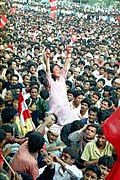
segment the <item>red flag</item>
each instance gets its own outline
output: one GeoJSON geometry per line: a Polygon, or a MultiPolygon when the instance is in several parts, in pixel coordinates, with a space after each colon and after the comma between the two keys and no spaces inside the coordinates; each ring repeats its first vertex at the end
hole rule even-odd
{"type": "Polygon", "coordinates": [[[14,6],[13,8],[12,6],[11,12],[12,14],[16,14],[16,6],[14,6]]]}
{"type": "Polygon", "coordinates": [[[32,39],[33,42],[36,38],[36,32],[38,28],[38,23],[35,28],[34,33],[32,39]]]}
{"type": "Polygon", "coordinates": [[[0,151],[0,164],[3,163],[3,160],[2,156],[3,154],[1,150],[0,151]]]}
{"type": "Polygon", "coordinates": [[[77,41],[77,37],[76,34],[73,34],[71,38],[71,40],[74,44],[75,41],[77,41]]]}
{"type": "Polygon", "coordinates": [[[31,116],[26,103],[22,94],[21,92],[19,95],[18,107],[18,111],[20,120],[20,124],[23,126],[26,126],[25,121],[30,118],[31,118],[31,116]]]}
{"type": "Polygon", "coordinates": [[[1,16],[0,28],[4,28],[5,25],[7,21],[7,19],[4,14],[1,16]]]}
{"type": "Polygon", "coordinates": [[[50,0],[51,11],[53,11],[57,10],[56,0],[50,0]]]}
{"type": "Polygon", "coordinates": [[[117,155],[117,157],[118,157],[111,170],[109,174],[106,179],[109,180],[118,180],[120,176],[120,107],[118,107],[116,111],[104,122],[103,126],[103,130],[107,140],[113,145],[116,151],[117,155]]]}
{"type": "Polygon", "coordinates": [[[55,19],[55,14],[56,16],[55,12],[53,13],[51,13],[50,16],[51,19],[55,19]]]}

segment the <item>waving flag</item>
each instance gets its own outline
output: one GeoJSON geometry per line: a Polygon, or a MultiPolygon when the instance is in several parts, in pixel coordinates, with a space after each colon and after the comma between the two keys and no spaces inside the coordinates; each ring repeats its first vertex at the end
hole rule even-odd
{"type": "Polygon", "coordinates": [[[1,16],[0,28],[4,28],[5,25],[7,21],[7,19],[4,14],[1,16]]]}
{"type": "Polygon", "coordinates": [[[28,108],[23,96],[21,92],[19,95],[18,105],[18,109],[19,119],[20,119],[19,123],[16,124],[20,124],[18,126],[20,130],[21,130],[23,134],[25,134],[29,131],[33,130],[35,127],[32,121],[31,115],[28,108]]]}
{"type": "Polygon", "coordinates": [[[56,0],[50,0],[51,11],[53,11],[57,10],[56,0]]]}
{"type": "Polygon", "coordinates": [[[116,111],[104,122],[103,126],[103,130],[106,138],[114,147],[116,151],[117,155],[117,159],[112,167],[112,168],[109,174],[106,179],[107,180],[118,180],[120,176],[120,142],[119,144],[120,140],[120,107],[118,107],[116,111]]]}

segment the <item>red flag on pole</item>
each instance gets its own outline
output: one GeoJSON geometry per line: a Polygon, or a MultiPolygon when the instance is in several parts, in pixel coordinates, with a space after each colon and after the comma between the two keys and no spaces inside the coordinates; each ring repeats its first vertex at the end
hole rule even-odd
{"type": "Polygon", "coordinates": [[[51,11],[53,11],[57,10],[56,0],[50,0],[51,11]]]}
{"type": "Polygon", "coordinates": [[[31,116],[26,103],[22,94],[21,92],[19,95],[18,107],[18,111],[20,120],[20,124],[23,126],[27,126],[26,125],[25,123],[26,119],[31,118],[31,116]]]}
{"type": "Polygon", "coordinates": [[[0,28],[4,28],[5,25],[7,21],[7,19],[4,14],[1,16],[0,28]]]}
{"type": "Polygon", "coordinates": [[[11,12],[12,14],[16,14],[16,6],[14,6],[13,8],[12,6],[11,12]]]}
{"type": "Polygon", "coordinates": [[[33,35],[32,40],[33,42],[36,38],[36,32],[38,28],[38,24],[37,24],[34,30],[34,34],[33,35]]]}
{"type": "Polygon", "coordinates": [[[103,126],[103,130],[107,140],[113,145],[116,151],[117,155],[117,159],[112,168],[109,174],[106,179],[107,180],[115,180],[119,179],[120,175],[120,142],[119,144],[120,140],[120,107],[118,107],[116,111],[104,122],[103,126]]]}

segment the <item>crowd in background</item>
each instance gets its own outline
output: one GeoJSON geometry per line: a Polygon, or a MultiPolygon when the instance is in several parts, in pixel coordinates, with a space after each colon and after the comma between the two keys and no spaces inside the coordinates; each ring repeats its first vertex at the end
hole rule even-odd
{"type": "Polygon", "coordinates": [[[76,179],[86,180],[90,177],[93,179],[105,179],[117,158],[114,146],[107,141],[102,129],[102,125],[106,119],[112,115],[120,105],[120,53],[119,48],[120,44],[119,37],[119,27],[120,19],[117,11],[111,14],[107,14],[106,11],[102,12],[98,10],[95,12],[89,10],[83,11],[83,9],[78,10],[77,6],[73,5],[74,12],[69,10],[67,6],[59,5],[58,13],[52,15],[47,6],[42,6],[42,4],[33,2],[28,4],[16,3],[11,1],[10,3],[6,3],[3,12],[5,12],[7,20],[5,27],[0,29],[0,148],[2,153],[13,169],[17,174],[13,173],[2,159],[0,159],[0,179],[24,179],[55,180],[59,179],[63,180],[76,179]],[[18,113],[19,93],[22,93],[31,117],[33,126],[22,127],[18,113]],[[16,5],[16,12],[12,15],[11,10],[16,5]]]}

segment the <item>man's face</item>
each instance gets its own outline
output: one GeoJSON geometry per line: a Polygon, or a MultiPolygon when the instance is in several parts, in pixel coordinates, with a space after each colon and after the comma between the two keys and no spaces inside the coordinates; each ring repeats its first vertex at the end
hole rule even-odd
{"type": "Polygon", "coordinates": [[[29,76],[25,76],[25,77],[24,81],[23,81],[26,86],[28,86],[30,83],[30,77],[29,76]]]}
{"type": "Polygon", "coordinates": [[[84,180],[97,180],[98,179],[97,174],[90,170],[86,171],[88,172],[85,172],[84,176],[84,180]]]}
{"type": "Polygon", "coordinates": [[[71,157],[67,152],[66,154],[63,150],[62,154],[62,158],[61,158],[63,162],[69,165],[72,165],[73,161],[71,158],[71,157]]]}
{"type": "Polygon", "coordinates": [[[87,111],[88,109],[88,104],[83,102],[81,105],[81,110],[83,111],[87,111]]]}
{"type": "Polygon", "coordinates": [[[97,113],[91,110],[90,109],[89,116],[88,114],[90,122],[94,122],[95,121],[97,117],[97,113]]]}
{"type": "Polygon", "coordinates": [[[69,102],[73,100],[74,96],[73,98],[73,94],[67,93],[68,100],[69,102]]]}
{"type": "Polygon", "coordinates": [[[83,99],[83,95],[78,95],[80,96],[77,96],[74,100],[78,106],[79,106],[81,102],[83,99]]]}
{"type": "Polygon", "coordinates": [[[13,76],[11,80],[11,85],[16,85],[18,82],[18,78],[14,76],[13,76]]]}
{"type": "Polygon", "coordinates": [[[96,132],[96,128],[91,126],[89,126],[86,130],[85,138],[86,136],[86,138],[91,140],[95,138],[96,132]]]}
{"type": "Polygon", "coordinates": [[[109,102],[103,101],[101,103],[101,110],[107,110],[109,108],[108,103],[109,102]]]}
{"type": "Polygon", "coordinates": [[[103,180],[105,180],[110,171],[110,169],[106,166],[105,166],[102,164],[100,164],[99,167],[101,171],[101,175],[100,179],[103,180]]]}
{"type": "Polygon", "coordinates": [[[104,134],[102,135],[98,134],[98,138],[97,143],[100,147],[103,146],[105,146],[106,142],[106,139],[104,134]]]}
{"type": "Polygon", "coordinates": [[[48,139],[50,143],[51,143],[57,140],[58,136],[57,134],[52,132],[48,132],[48,139]]]}
{"type": "Polygon", "coordinates": [[[84,84],[84,88],[85,90],[89,90],[90,86],[90,83],[89,82],[85,82],[84,84]]]}
{"type": "Polygon", "coordinates": [[[99,99],[99,97],[95,94],[93,94],[91,98],[92,102],[92,104],[96,104],[96,103],[99,99]]]}

